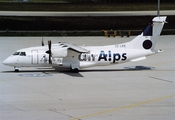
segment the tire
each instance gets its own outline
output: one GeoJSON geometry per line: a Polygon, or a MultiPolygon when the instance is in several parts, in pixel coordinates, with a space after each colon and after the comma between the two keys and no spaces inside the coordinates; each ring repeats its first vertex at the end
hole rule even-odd
{"type": "Polygon", "coordinates": [[[13,71],[18,72],[19,72],[19,69],[16,69],[13,71]]]}
{"type": "Polygon", "coordinates": [[[71,70],[72,72],[77,73],[79,72],[79,69],[77,68],[75,68],[71,70]]]}

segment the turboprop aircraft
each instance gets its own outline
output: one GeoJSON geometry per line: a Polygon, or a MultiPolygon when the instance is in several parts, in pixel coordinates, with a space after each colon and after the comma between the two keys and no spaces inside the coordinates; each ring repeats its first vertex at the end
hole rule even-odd
{"type": "Polygon", "coordinates": [[[55,44],[51,44],[51,41],[48,41],[48,46],[43,44],[43,42],[42,41],[42,46],[26,48],[18,50],[12,55],[3,61],[3,65],[14,66],[15,71],[17,72],[19,71],[21,67],[43,67],[64,68],[69,69],[75,72],[77,72],[82,69],[85,68],[95,66],[102,66],[111,65],[132,61],[137,61],[146,59],[146,56],[148,56],[152,55],[156,53],[162,52],[162,50],[155,50],[155,46],[158,38],[159,37],[163,27],[166,22],[166,16],[162,17],[156,17],[151,20],[147,26],[143,29],[142,33],[129,42],[118,44],[103,46],[77,46],[77,45],[64,42],[59,42],[55,44]]]}

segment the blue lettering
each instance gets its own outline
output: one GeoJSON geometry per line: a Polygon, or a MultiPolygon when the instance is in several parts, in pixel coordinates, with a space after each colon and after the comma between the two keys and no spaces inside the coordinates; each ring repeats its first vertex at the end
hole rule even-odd
{"type": "Polygon", "coordinates": [[[126,60],[127,59],[126,54],[127,53],[123,53],[122,56],[122,61],[126,60]]]}
{"type": "MultiPolygon", "coordinates": [[[[98,61],[104,60],[102,61],[110,61],[108,62],[112,61],[112,63],[115,63],[117,61],[121,61],[119,60],[125,61],[127,58],[127,53],[119,54],[121,53],[113,53],[112,55],[111,51],[108,51],[107,54],[103,51],[100,51],[100,52],[99,56],[98,61]]],[[[95,58],[97,55],[87,53],[83,53],[79,55],[78,59],[81,61],[95,61],[95,58]]]]}
{"type": "Polygon", "coordinates": [[[95,61],[95,56],[96,55],[83,53],[79,55],[78,58],[80,61],[95,61]]]}
{"type": "Polygon", "coordinates": [[[118,53],[114,53],[113,56],[113,63],[115,63],[115,61],[119,61],[121,57],[122,56],[118,53]]]}
{"type": "Polygon", "coordinates": [[[111,51],[108,51],[109,55],[109,59],[107,60],[111,61],[111,51]]]}
{"type": "Polygon", "coordinates": [[[105,51],[101,51],[99,56],[98,61],[101,61],[101,59],[105,59],[103,60],[107,61],[107,55],[103,52],[105,51]]]}

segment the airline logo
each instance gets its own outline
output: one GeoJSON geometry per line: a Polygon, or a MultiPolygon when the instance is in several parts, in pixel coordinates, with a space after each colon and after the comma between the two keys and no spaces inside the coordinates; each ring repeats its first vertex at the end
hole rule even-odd
{"type": "Polygon", "coordinates": [[[118,61],[123,61],[127,60],[127,53],[113,53],[110,51],[109,51],[105,53],[106,52],[102,50],[98,55],[96,54],[97,55],[88,53],[83,53],[79,55],[79,60],[82,61],[96,61],[94,60],[101,61],[108,61],[114,63],[118,61]]]}

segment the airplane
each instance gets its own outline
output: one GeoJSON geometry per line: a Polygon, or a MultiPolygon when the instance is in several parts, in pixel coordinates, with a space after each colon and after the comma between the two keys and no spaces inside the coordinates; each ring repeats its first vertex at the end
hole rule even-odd
{"type": "Polygon", "coordinates": [[[103,66],[112,65],[133,61],[138,61],[146,59],[146,57],[160,52],[163,52],[163,50],[155,50],[155,46],[165,23],[167,23],[166,20],[167,16],[164,16],[160,17],[154,17],[147,25],[143,30],[141,34],[137,36],[133,39],[131,41],[119,44],[110,45],[102,46],[77,46],[77,45],[65,42],[59,42],[55,44],[52,44],[50,39],[48,42],[48,45],[44,45],[43,40],[42,42],[42,46],[32,47],[22,49],[18,50],[12,55],[3,61],[3,65],[14,66],[14,68],[15,72],[19,72],[21,69],[21,67],[51,67],[56,69],[59,68],[64,68],[69,69],[73,72],[79,72],[81,69],[94,66],[103,66]]]}

